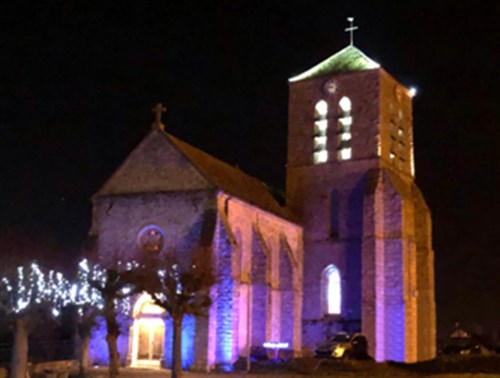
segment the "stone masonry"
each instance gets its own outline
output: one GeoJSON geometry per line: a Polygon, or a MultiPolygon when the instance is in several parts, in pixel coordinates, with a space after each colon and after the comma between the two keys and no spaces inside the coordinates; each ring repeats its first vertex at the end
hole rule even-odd
{"type": "MultiPolygon", "coordinates": [[[[229,369],[238,358],[245,358],[267,341],[286,342],[290,346],[282,355],[297,356],[338,331],[361,332],[368,338],[370,354],[378,361],[414,362],[433,358],[435,354],[434,254],[431,238],[431,215],[423,196],[415,184],[412,107],[410,92],[353,45],[348,47],[290,81],[286,206],[282,207],[260,181],[167,133],[159,120],[144,139],[93,197],[93,219],[90,233],[96,240],[99,261],[106,266],[137,259],[144,253],[176,254],[180,261],[187,261],[191,252],[202,245],[210,251],[218,279],[211,291],[214,301],[207,318],[186,319],[183,336],[185,368],[205,370],[217,367],[229,369]]],[[[154,315],[137,312],[122,321],[124,329],[120,351],[131,362],[161,363],[144,352],[137,352],[148,339],[150,351],[159,342],[151,339],[153,333],[137,335],[154,315]]],[[[165,330],[162,366],[171,364],[171,326],[167,315],[161,317],[165,330]]],[[[95,360],[103,361],[103,356],[94,356],[95,360]]]]}
{"type": "Polygon", "coordinates": [[[433,358],[435,354],[435,314],[430,212],[414,181],[411,93],[355,47],[350,46],[290,82],[287,182],[287,204],[298,216],[304,228],[304,261],[303,344],[310,347],[339,330],[363,332],[368,337],[370,354],[378,361],[389,360],[411,362],[433,358]],[[321,273],[330,263],[340,268],[342,279],[342,309],[340,314],[325,313],[321,295],[321,273]],[[313,159],[315,131],[315,105],[324,100],[327,105],[327,141],[328,161],[316,165],[313,159]],[[339,160],[338,154],[340,143],[340,100],[346,96],[352,105],[350,130],[352,155],[349,159],[339,160]]]}
{"type": "MultiPolygon", "coordinates": [[[[261,347],[265,341],[286,341],[289,345],[289,355],[299,355],[301,346],[302,266],[302,227],[296,224],[288,212],[279,205],[260,182],[238,170],[169,135],[155,125],[148,135],[93,198],[93,222],[91,234],[96,236],[99,260],[103,265],[112,266],[121,261],[138,260],[143,252],[141,248],[141,232],[149,226],[160,232],[163,239],[160,254],[175,253],[181,260],[199,246],[210,246],[218,280],[212,291],[214,303],[210,310],[208,319],[198,317],[192,325],[184,327],[183,343],[193,346],[192,351],[183,351],[184,361],[193,361],[187,367],[202,370],[219,366],[230,366],[240,357],[245,357],[252,347],[261,347]]],[[[163,366],[170,366],[171,334],[168,318],[166,323],[163,366]]],[[[121,343],[121,354],[128,357],[127,361],[137,361],[132,355],[131,341],[121,343]]],[[[95,355],[93,359],[102,363],[104,357],[95,355]]],[[[124,329],[124,338],[133,334],[124,329]]]]}

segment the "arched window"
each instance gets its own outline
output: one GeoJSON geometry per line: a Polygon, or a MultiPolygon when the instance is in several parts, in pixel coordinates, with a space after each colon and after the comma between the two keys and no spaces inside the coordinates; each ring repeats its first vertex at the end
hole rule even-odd
{"type": "Polygon", "coordinates": [[[322,301],[323,313],[330,315],[336,315],[341,313],[341,303],[342,299],[341,288],[341,279],[340,272],[336,266],[331,264],[324,269],[322,277],[322,301]]]}
{"type": "Polygon", "coordinates": [[[314,138],[314,152],[313,156],[314,164],[318,164],[326,162],[328,160],[327,141],[327,133],[328,123],[327,119],[328,109],[328,105],[325,100],[320,100],[322,101],[317,102],[315,106],[314,138]]]}
{"type": "Polygon", "coordinates": [[[390,160],[397,168],[401,170],[405,167],[407,156],[407,145],[406,138],[405,121],[403,113],[401,109],[396,113],[393,109],[391,109],[390,128],[390,143],[389,156],[390,160]]]}
{"type": "Polygon", "coordinates": [[[351,127],[352,123],[351,108],[351,100],[345,96],[340,99],[339,104],[338,132],[337,137],[337,159],[340,161],[348,160],[352,158],[351,135],[351,127]]]}
{"type": "Polygon", "coordinates": [[[402,170],[405,164],[406,158],[406,150],[405,141],[406,137],[405,132],[405,123],[403,113],[400,109],[398,116],[399,120],[398,125],[398,149],[397,154],[399,158],[398,163],[398,167],[401,171],[402,170]]]}

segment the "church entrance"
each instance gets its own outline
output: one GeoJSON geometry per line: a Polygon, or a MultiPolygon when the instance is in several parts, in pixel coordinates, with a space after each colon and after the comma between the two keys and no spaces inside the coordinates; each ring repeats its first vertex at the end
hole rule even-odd
{"type": "Polygon", "coordinates": [[[131,367],[160,367],[163,355],[164,339],[165,332],[164,311],[161,307],[155,305],[149,294],[143,293],[137,300],[134,306],[133,313],[134,320],[131,332],[131,367]]]}

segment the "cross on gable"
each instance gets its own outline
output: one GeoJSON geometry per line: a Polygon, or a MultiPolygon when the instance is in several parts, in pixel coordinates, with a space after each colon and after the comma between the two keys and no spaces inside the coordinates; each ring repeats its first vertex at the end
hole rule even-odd
{"type": "Polygon", "coordinates": [[[162,122],[162,113],[164,113],[167,109],[163,105],[161,102],[158,102],[152,109],[153,114],[155,114],[155,121],[153,125],[163,130],[164,128],[164,126],[162,122]]]}
{"type": "Polygon", "coordinates": [[[355,17],[348,17],[347,20],[350,24],[350,27],[346,28],[345,31],[350,33],[350,45],[353,46],[353,39],[354,37],[353,32],[359,28],[357,26],[353,26],[354,18],[355,17]]]}

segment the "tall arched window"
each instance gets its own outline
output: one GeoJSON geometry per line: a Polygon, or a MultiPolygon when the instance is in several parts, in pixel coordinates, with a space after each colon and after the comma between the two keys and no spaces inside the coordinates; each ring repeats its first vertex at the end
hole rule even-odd
{"type": "Polygon", "coordinates": [[[328,160],[327,141],[327,133],[328,123],[327,119],[328,109],[328,105],[325,100],[320,100],[322,101],[317,102],[315,106],[314,138],[314,152],[313,156],[314,164],[318,164],[326,162],[328,160]]]}
{"type": "Polygon", "coordinates": [[[322,303],[323,313],[330,315],[336,315],[341,313],[342,292],[341,291],[341,279],[340,272],[336,266],[331,264],[324,269],[322,277],[322,286],[321,284],[322,292],[322,303]]]}
{"type": "Polygon", "coordinates": [[[340,99],[339,104],[338,132],[337,137],[337,159],[340,161],[348,160],[352,158],[351,135],[351,127],[352,123],[351,108],[351,100],[345,96],[340,99]]]}

